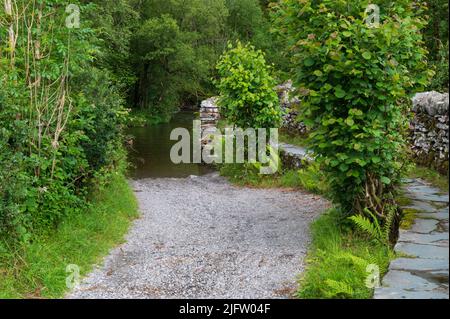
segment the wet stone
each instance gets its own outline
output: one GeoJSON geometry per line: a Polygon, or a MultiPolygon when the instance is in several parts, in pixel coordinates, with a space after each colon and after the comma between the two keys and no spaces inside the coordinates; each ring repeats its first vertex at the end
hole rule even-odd
{"type": "Polygon", "coordinates": [[[434,193],[420,192],[411,192],[411,197],[413,197],[415,199],[423,201],[427,201],[438,202],[447,203],[449,202],[449,198],[448,195],[439,195],[434,193]]]}
{"type": "Polygon", "coordinates": [[[408,243],[400,242],[395,247],[395,251],[403,253],[413,257],[422,258],[437,259],[441,259],[448,260],[449,256],[449,251],[448,247],[442,247],[430,245],[424,245],[412,243],[408,243]]]}
{"type": "Polygon", "coordinates": [[[446,260],[434,259],[410,258],[399,258],[391,262],[390,267],[391,270],[396,270],[419,271],[424,271],[449,270],[449,265],[446,260]]]}
{"type": "Polygon", "coordinates": [[[407,231],[405,232],[401,232],[399,242],[406,242],[426,245],[430,245],[443,246],[448,247],[449,233],[439,233],[423,234],[407,231]]]}
{"type": "Polygon", "coordinates": [[[390,288],[381,288],[376,290],[374,297],[376,299],[448,299],[448,292],[438,290],[426,291],[406,290],[402,289],[390,288]]]}
{"type": "Polygon", "coordinates": [[[449,220],[449,216],[448,212],[440,212],[436,211],[438,212],[426,213],[421,213],[417,214],[417,217],[426,219],[445,220],[449,220]]]}
{"type": "Polygon", "coordinates": [[[388,287],[394,287],[398,289],[411,289],[411,290],[419,288],[425,290],[430,290],[435,289],[440,286],[435,283],[431,282],[419,276],[414,275],[407,271],[402,271],[394,270],[389,272],[383,279],[383,286],[388,287]]]}
{"type": "Polygon", "coordinates": [[[432,212],[436,212],[436,208],[429,203],[428,202],[418,201],[414,201],[410,204],[412,205],[405,206],[404,208],[408,208],[417,210],[421,212],[432,213],[432,212]]]}
{"type": "Polygon", "coordinates": [[[434,219],[416,219],[414,224],[411,229],[412,232],[419,233],[429,233],[433,231],[437,228],[439,221],[434,219]]]}

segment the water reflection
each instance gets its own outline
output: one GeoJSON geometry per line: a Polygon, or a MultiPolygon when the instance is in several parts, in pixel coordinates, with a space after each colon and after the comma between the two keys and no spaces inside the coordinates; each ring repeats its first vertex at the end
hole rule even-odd
{"type": "Polygon", "coordinates": [[[131,177],[136,179],[147,178],[173,177],[178,178],[184,178],[193,175],[203,175],[212,172],[212,168],[204,165],[196,164],[174,164],[170,159],[170,151],[172,147],[177,141],[170,141],[170,133],[174,128],[181,127],[189,129],[192,136],[192,122],[195,117],[193,112],[179,112],[174,117],[170,123],[147,127],[129,129],[128,134],[135,136],[134,144],[129,157],[133,166],[130,172],[131,177]]]}

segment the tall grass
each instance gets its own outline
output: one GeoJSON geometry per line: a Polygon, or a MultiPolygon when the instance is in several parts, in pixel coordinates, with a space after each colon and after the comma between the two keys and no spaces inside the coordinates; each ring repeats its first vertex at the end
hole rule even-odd
{"type": "Polygon", "coordinates": [[[60,298],[67,292],[66,281],[67,276],[66,269],[67,265],[74,264],[80,268],[80,274],[84,275],[90,272],[94,264],[98,263],[109,251],[114,246],[121,243],[131,223],[138,215],[138,209],[134,195],[123,175],[114,175],[108,185],[101,188],[93,194],[90,207],[87,211],[70,216],[63,221],[53,234],[43,237],[38,237],[30,244],[12,252],[4,252],[0,254],[0,298],[60,298]]]}
{"type": "Polygon", "coordinates": [[[331,209],[312,224],[311,228],[313,241],[307,259],[307,269],[300,279],[300,286],[297,297],[306,299],[327,298],[366,299],[371,298],[373,294],[373,289],[367,287],[366,281],[372,273],[367,267],[372,264],[380,269],[380,277],[387,271],[390,260],[394,257],[393,252],[386,246],[369,237],[355,231],[340,220],[340,213],[335,209],[331,209]]]}

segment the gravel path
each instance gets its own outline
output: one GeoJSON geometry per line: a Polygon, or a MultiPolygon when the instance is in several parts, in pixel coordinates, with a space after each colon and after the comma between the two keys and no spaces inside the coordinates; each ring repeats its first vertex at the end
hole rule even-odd
{"type": "Polygon", "coordinates": [[[114,249],[106,259],[104,265],[94,270],[67,298],[289,298],[296,289],[296,278],[303,269],[303,263],[309,240],[309,225],[329,204],[318,196],[301,192],[275,189],[267,190],[234,187],[215,174],[183,179],[148,179],[131,182],[139,202],[142,215],[135,223],[127,237],[127,243],[114,249]]]}

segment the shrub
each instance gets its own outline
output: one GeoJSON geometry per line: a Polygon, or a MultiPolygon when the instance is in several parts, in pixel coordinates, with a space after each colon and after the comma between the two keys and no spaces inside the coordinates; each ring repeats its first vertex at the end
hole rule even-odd
{"type": "Polygon", "coordinates": [[[267,65],[262,51],[256,49],[250,45],[243,45],[238,41],[235,48],[229,43],[227,52],[221,57],[217,66],[218,73],[220,80],[215,82],[220,92],[219,106],[221,110],[221,114],[230,122],[241,128],[274,128],[279,127],[282,119],[282,112],[279,104],[278,97],[274,89],[276,84],[275,80],[271,75],[271,67],[267,65]]]}
{"type": "Polygon", "coordinates": [[[394,187],[399,181],[401,174],[405,141],[404,136],[409,108],[409,95],[427,85],[431,72],[427,70],[426,55],[420,31],[426,23],[419,16],[423,9],[414,1],[371,1],[380,6],[380,22],[378,26],[367,23],[365,11],[370,1],[325,0],[321,1],[299,0],[286,0],[275,6],[275,21],[285,33],[290,46],[293,70],[300,92],[304,96],[302,115],[307,125],[313,130],[309,140],[309,146],[317,155],[317,160],[330,174],[331,196],[346,214],[357,213],[364,215],[367,209],[384,222],[394,202],[394,187]]]}

